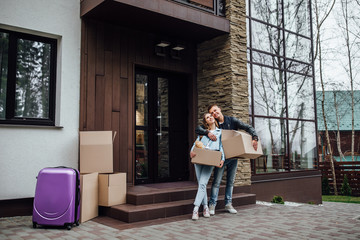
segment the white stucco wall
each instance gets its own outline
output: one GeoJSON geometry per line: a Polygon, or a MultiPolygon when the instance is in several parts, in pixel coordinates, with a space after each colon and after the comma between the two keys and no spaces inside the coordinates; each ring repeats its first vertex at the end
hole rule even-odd
{"type": "Polygon", "coordinates": [[[40,169],[51,166],[61,166],[78,167],[78,143],[80,76],[80,44],[81,30],[80,9],[80,0],[0,0],[0,28],[6,28],[11,30],[58,38],[57,87],[58,99],[57,112],[58,124],[64,128],[16,127],[0,126],[0,200],[33,197],[35,191],[36,177],[40,169]]]}

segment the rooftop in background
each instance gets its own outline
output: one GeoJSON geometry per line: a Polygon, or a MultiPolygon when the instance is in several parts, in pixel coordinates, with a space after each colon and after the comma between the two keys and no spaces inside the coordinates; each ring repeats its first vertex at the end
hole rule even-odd
{"type": "MultiPolygon", "coordinates": [[[[339,131],[351,131],[352,129],[351,93],[351,91],[325,91],[325,113],[327,125],[329,131],[337,131],[336,108],[337,105],[337,110],[339,122],[339,131]],[[336,106],[334,100],[336,98],[336,106]]],[[[358,91],[354,91],[354,131],[360,131],[360,90],[356,90],[358,91]]],[[[318,131],[325,131],[325,129],[321,105],[322,95],[321,91],[316,91],[317,101],[317,117],[318,131]]]]}

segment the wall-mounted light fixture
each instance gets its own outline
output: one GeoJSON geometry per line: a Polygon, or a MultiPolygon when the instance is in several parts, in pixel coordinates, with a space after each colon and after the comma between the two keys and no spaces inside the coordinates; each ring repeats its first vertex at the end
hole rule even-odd
{"type": "Polygon", "coordinates": [[[180,44],[178,44],[174,45],[171,49],[171,50],[170,54],[173,59],[181,60],[181,55],[183,54],[181,54],[185,48],[185,46],[180,44]]]}
{"type": "Polygon", "coordinates": [[[178,44],[176,46],[172,47],[172,50],[179,51],[181,51],[185,49],[185,46],[178,44]]]}
{"type": "Polygon", "coordinates": [[[155,49],[155,54],[158,56],[165,57],[166,55],[166,51],[167,51],[166,49],[169,45],[170,47],[170,42],[169,42],[162,40],[157,43],[156,42],[155,49]]]}
{"type": "Polygon", "coordinates": [[[162,40],[156,44],[156,46],[164,48],[164,47],[168,47],[170,44],[170,42],[164,41],[162,40]]]}
{"type": "Polygon", "coordinates": [[[166,55],[170,55],[171,58],[179,60],[181,59],[181,54],[186,47],[184,46],[186,45],[178,44],[170,44],[172,43],[164,40],[160,40],[162,41],[158,41],[155,45],[155,54],[158,56],[162,57],[166,57],[166,55]]]}

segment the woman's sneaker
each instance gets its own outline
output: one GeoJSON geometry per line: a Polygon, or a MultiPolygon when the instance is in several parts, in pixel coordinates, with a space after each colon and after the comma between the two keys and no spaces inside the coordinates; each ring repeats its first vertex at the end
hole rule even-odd
{"type": "Polygon", "coordinates": [[[209,211],[210,215],[215,215],[215,205],[209,205],[209,211]]]}
{"type": "Polygon", "coordinates": [[[198,211],[193,211],[192,218],[192,220],[198,220],[199,218],[199,216],[198,211]]]}
{"type": "Polygon", "coordinates": [[[226,205],[225,206],[225,211],[226,209],[229,213],[233,214],[236,214],[237,212],[237,210],[233,208],[232,204],[230,203],[226,205]]]}
{"type": "Polygon", "coordinates": [[[209,218],[210,216],[209,208],[207,207],[206,208],[205,207],[203,211],[203,215],[205,218],[209,218]]]}

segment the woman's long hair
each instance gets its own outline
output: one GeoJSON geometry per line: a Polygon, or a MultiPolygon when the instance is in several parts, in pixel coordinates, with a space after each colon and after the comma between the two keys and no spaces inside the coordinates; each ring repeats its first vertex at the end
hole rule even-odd
{"type": "MultiPolygon", "coordinates": [[[[209,113],[205,113],[203,116],[202,123],[206,129],[210,130],[210,127],[206,121],[206,115],[208,114],[212,115],[209,113]]],[[[215,118],[215,123],[216,127],[219,127],[217,120],[215,118]]]]}

